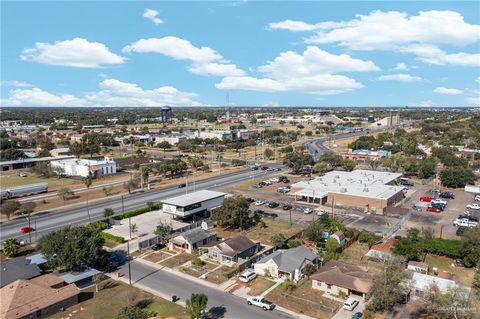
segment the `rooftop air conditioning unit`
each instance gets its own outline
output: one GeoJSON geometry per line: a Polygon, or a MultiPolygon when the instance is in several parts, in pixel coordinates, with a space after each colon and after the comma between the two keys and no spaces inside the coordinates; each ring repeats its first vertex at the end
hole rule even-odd
{"type": "Polygon", "coordinates": [[[340,189],[341,194],[342,193],[346,193],[347,191],[348,190],[344,187],[340,189]]]}
{"type": "Polygon", "coordinates": [[[368,192],[369,190],[369,189],[365,187],[363,190],[363,192],[368,192]]]}

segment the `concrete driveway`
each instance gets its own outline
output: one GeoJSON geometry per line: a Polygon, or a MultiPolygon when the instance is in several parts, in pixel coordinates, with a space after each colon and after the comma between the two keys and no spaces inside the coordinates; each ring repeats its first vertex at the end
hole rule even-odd
{"type": "Polygon", "coordinates": [[[361,297],[352,297],[359,301],[359,304],[352,310],[354,311],[349,311],[345,309],[342,306],[339,310],[332,318],[333,319],[351,319],[353,315],[357,312],[363,312],[364,302],[361,297]]]}

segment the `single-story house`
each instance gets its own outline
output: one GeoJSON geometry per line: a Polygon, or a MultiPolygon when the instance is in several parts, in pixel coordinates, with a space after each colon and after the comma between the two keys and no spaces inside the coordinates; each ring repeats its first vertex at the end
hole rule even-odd
{"type": "Polygon", "coordinates": [[[69,284],[75,284],[79,287],[81,288],[90,284],[91,284],[92,278],[96,275],[102,273],[98,270],[93,268],[86,268],[79,271],[72,271],[59,273],[55,274],[64,281],[69,284]]]}
{"type": "Polygon", "coordinates": [[[278,250],[267,256],[261,259],[254,264],[254,271],[259,275],[268,275],[275,278],[287,277],[292,280],[296,281],[302,278],[307,265],[312,265],[316,270],[318,267],[318,255],[309,249],[303,246],[299,246],[286,250],[282,249],[278,250]]]}
{"type": "Polygon", "coordinates": [[[199,227],[183,232],[173,238],[169,240],[168,246],[169,250],[177,251],[182,252],[192,253],[199,248],[207,245],[211,242],[216,240],[217,238],[215,233],[212,233],[199,227]]]}
{"type": "Polygon", "coordinates": [[[47,274],[27,280],[17,280],[0,289],[0,302],[1,308],[0,318],[5,319],[15,319],[20,318],[24,319],[48,317],[65,308],[69,307],[78,303],[79,289],[73,284],[67,284],[60,278],[52,274],[47,274]]]}
{"type": "Polygon", "coordinates": [[[470,292],[470,288],[463,286],[458,285],[454,280],[450,279],[441,278],[437,276],[433,276],[413,271],[411,273],[411,286],[413,295],[417,297],[422,298],[430,292],[433,286],[437,286],[439,290],[443,293],[447,293],[449,289],[461,288],[467,296],[470,292]]]}
{"type": "Polygon", "coordinates": [[[312,280],[312,288],[320,290],[330,294],[337,295],[341,294],[341,292],[347,296],[352,294],[365,297],[369,290],[372,284],[373,275],[366,268],[359,266],[339,261],[332,261],[334,260],[328,262],[314,274],[310,277],[312,280]]]}
{"type": "Polygon", "coordinates": [[[421,262],[413,261],[409,261],[408,264],[407,269],[424,274],[427,274],[429,269],[429,268],[428,264],[421,262]]]}
{"type": "Polygon", "coordinates": [[[339,231],[336,232],[329,237],[332,238],[336,240],[339,244],[341,248],[342,247],[344,246],[346,242],[346,238],[343,232],[339,231]]]}
{"type": "Polygon", "coordinates": [[[208,248],[208,256],[213,259],[219,262],[236,263],[247,260],[250,257],[254,255],[258,252],[260,248],[260,244],[258,242],[254,242],[244,235],[239,235],[218,243],[208,248]]]}
{"type": "Polygon", "coordinates": [[[42,272],[38,265],[25,257],[20,257],[5,261],[0,263],[0,287],[3,287],[17,280],[24,280],[36,277],[42,274],[42,272]]]}
{"type": "Polygon", "coordinates": [[[372,246],[369,251],[365,254],[365,257],[370,260],[377,261],[382,261],[390,259],[393,257],[392,249],[396,241],[394,238],[390,238],[382,242],[381,242],[372,246]]]}

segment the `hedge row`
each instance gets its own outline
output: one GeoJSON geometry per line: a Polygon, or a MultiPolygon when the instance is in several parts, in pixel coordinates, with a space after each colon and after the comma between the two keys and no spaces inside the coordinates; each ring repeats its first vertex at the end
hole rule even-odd
{"type": "Polygon", "coordinates": [[[120,220],[132,217],[143,214],[149,212],[153,210],[157,210],[161,208],[161,204],[159,203],[153,203],[152,205],[132,210],[119,215],[113,217],[113,219],[118,220],[120,220]]]}
{"type": "Polygon", "coordinates": [[[116,236],[109,233],[103,232],[101,232],[101,235],[104,239],[113,241],[119,243],[124,243],[125,241],[125,239],[124,238],[120,236],[116,236]]]}
{"type": "Polygon", "coordinates": [[[452,258],[463,258],[464,254],[461,249],[462,244],[460,240],[451,240],[445,239],[436,238],[432,239],[423,241],[424,250],[429,253],[439,255],[443,255],[452,258]]]}
{"type": "Polygon", "coordinates": [[[96,221],[89,223],[87,226],[91,227],[99,231],[103,231],[103,230],[107,229],[108,225],[103,221],[96,221]]]}

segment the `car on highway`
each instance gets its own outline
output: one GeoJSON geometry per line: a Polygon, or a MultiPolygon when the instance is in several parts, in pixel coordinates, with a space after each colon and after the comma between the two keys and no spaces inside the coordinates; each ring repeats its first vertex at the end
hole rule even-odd
{"type": "Polygon", "coordinates": [[[311,208],[304,208],[303,211],[304,214],[309,214],[313,212],[313,209],[311,208]]]}
{"type": "Polygon", "coordinates": [[[354,308],[358,305],[359,301],[353,298],[348,298],[345,302],[343,306],[343,308],[349,311],[353,311],[354,308]]]}
{"type": "Polygon", "coordinates": [[[474,203],[467,205],[466,208],[475,210],[479,210],[480,208],[480,204],[476,203],[474,203]]]}
{"type": "Polygon", "coordinates": [[[440,193],[439,197],[441,198],[450,199],[455,199],[455,195],[451,192],[444,192],[440,193]]]}
{"type": "Polygon", "coordinates": [[[248,270],[239,276],[239,281],[247,283],[256,278],[257,276],[257,275],[254,271],[248,270]]]}
{"type": "Polygon", "coordinates": [[[247,304],[250,305],[254,305],[260,307],[266,311],[268,310],[272,310],[275,308],[275,304],[267,300],[262,296],[256,296],[252,297],[249,297],[247,300],[247,304]]]}
{"type": "Polygon", "coordinates": [[[20,229],[21,234],[22,233],[28,233],[34,231],[34,228],[26,226],[22,227],[20,229]]]}
{"type": "Polygon", "coordinates": [[[185,188],[186,187],[186,183],[182,183],[178,185],[178,188],[185,188]]]}
{"type": "Polygon", "coordinates": [[[429,196],[422,196],[421,198],[420,196],[420,201],[425,202],[430,202],[436,198],[429,196]]]}
{"type": "Polygon", "coordinates": [[[430,206],[428,206],[426,210],[428,212],[433,212],[438,213],[442,211],[441,209],[436,207],[430,206]]]}
{"type": "Polygon", "coordinates": [[[265,201],[261,200],[257,200],[256,202],[255,200],[255,206],[261,206],[265,204],[265,201]]]}

